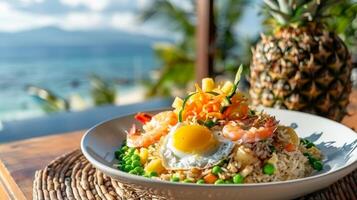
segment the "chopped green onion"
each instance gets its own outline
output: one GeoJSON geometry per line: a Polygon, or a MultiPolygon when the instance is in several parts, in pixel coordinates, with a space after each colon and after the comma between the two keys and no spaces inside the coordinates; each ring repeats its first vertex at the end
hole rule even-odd
{"type": "Polygon", "coordinates": [[[304,139],[300,139],[300,143],[302,144],[308,149],[314,146],[316,145],[314,143],[309,141],[310,140],[304,139]]]}
{"type": "Polygon", "coordinates": [[[312,163],[312,166],[315,170],[320,171],[323,169],[323,163],[322,165],[321,161],[316,161],[312,163]]]}
{"type": "Polygon", "coordinates": [[[269,145],[269,148],[272,153],[276,151],[276,149],[274,145],[269,145]]]}
{"type": "Polygon", "coordinates": [[[209,120],[205,122],[204,125],[205,126],[209,128],[210,128],[216,125],[216,122],[212,121],[213,120],[209,120]]]}
{"type": "Polygon", "coordinates": [[[303,155],[307,157],[309,161],[310,164],[313,168],[314,169],[319,171],[323,169],[323,165],[321,161],[317,159],[308,153],[303,153],[303,155]]]}

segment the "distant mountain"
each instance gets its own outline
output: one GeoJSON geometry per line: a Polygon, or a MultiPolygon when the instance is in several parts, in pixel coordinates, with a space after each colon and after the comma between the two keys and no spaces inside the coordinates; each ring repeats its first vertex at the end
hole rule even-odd
{"type": "Polygon", "coordinates": [[[79,31],[67,31],[54,27],[46,27],[43,28],[20,32],[12,33],[0,33],[0,47],[15,47],[38,46],[82,46],[105,45],[118,45],[135,44],[148,45],[158,41],[171,41],[171,39],[169,38],[149,37],[149,36],[112,30],[101,30],[79,31]]]}

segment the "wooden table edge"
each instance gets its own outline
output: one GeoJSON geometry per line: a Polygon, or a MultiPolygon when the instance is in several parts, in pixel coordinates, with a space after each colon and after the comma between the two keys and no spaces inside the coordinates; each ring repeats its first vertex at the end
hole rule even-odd
{"type": "Polygon", "coordinates": [[[25,196],[10,174],[1,160],[0,161],[0,199],[3,199],[1,198],[6,197],[6,199],[13,199],[22,200],[26,200],[25,196]]]}

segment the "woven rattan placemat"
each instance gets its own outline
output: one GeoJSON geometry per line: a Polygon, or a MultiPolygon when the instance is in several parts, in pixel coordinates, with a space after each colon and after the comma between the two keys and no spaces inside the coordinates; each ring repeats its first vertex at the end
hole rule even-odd
{"type": "MultiPolygon", "coordinates": [[[[166,199],[163,197],[158,197],[146,190],[142,190],[136,189],[132,186],[113,180],[94,168],[85,158],[82,154],[80,150],[75,150],[56,159],[43,169],[36,172],[33,187],[33,199],[37,200],[74,199],[72,200],[89,199],[107,199],[111,200],[120,199],[166,199]]],[[[357,169],[355,171],[329,187],[320,191],[313,193],[301,198],[302,199],[345,199],[349,200],[357,199],[357,169]]]]}

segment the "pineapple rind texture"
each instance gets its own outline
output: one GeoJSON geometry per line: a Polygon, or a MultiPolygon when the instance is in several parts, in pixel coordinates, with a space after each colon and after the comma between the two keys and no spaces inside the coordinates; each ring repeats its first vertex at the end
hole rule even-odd
{"type": "Polygon", "coordinates": [[[342,120],[346,113],[346,108],[352,84],[350,79],[352,67],[351,57],[346,46],[340,38],[335,34],[324,29],[323,26],[306,26],[296,28],[288,27],[282,28],[273,36],[262,35],[261,40],[253,51],[253,59],[251,65],[250,81],[251,87],[249,92],[254,105],[261,105],[272,107],[283,108],[302,111],[320,115],[338,121],[342,120]]]}

